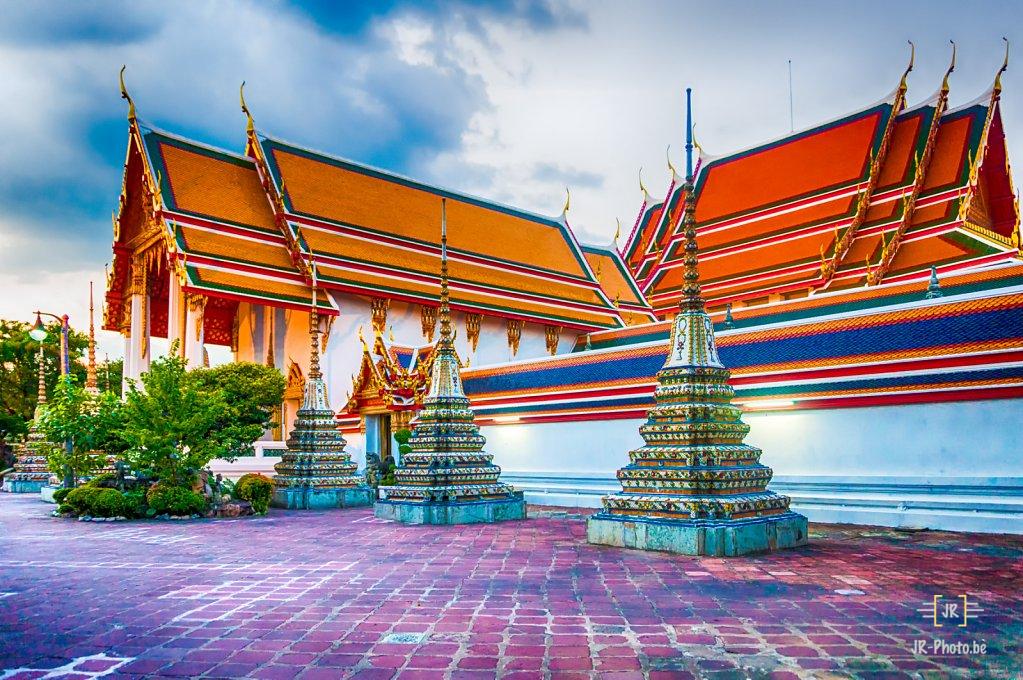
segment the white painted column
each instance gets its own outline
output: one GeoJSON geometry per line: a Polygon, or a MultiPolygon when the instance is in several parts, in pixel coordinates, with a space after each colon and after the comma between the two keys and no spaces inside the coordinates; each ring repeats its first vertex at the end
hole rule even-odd
{"type": "Polygon", "coordinates": [[[128,382],[132,375],[132,365],[131,338],[130,331],[123,335],[124,355],[122,369],[122,396],[128,392],[128,382]]]}
{"type": "Polygon", "coordinates": [[[187,307],[186,326],[184,330],[185,342],[185,358],[189,368],[199,368],[203,366],[203,356],[204,334],[203,324],[205,299],[199,296],[190,296],[187,307]]]}
{"type": "Polygon", "coordinates": [[[168,297],[168,322],[167,329],[168,351],[175,340],[179,342],[178,354],[183,354],[184,344],[182,322],[182,309],[183,303],[180,282],[178,278],[173,271],[169,274],[168,297]]]}
{"type": "Polygon", "coordinates": [[[130,302],[131,308],[131,324],[129,348],[129,353],[131,369],[130,377],[137,380],[142,373],[148,370],[149,362],[149,342],[145,343],[145,352],[143,352],[143,325],[147,326],[145,331],[148,335],[148,318],[147,323],[143,324],[143,313],[148,314],[148,305],[143,305],[143,295],[136,294],[131,296],[130,302]]]}

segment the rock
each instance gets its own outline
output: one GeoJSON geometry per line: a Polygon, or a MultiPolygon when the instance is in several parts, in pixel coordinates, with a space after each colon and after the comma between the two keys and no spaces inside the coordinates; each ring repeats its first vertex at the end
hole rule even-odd
{"type": "Polygon", "coordinates": [[[248,501],[233,500],[220,506],[217,511],[217,517],[224,518],[234,518],[253,514],[251,505],[248,501]]]}

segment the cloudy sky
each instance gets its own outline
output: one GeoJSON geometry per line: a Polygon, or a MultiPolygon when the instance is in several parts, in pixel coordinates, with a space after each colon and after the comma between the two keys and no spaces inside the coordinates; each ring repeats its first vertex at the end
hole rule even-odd
{"type": "MultiPolygon", "coordinates": [[[[134,1],[0,2],[0,298],[0,318],[28,318],[35,307],[71,314],[73,325],[85,328],[89,279],[101,289],[104,263],[110,260],[111,212],[116,207],[126,144],[125,104],[118,96],[117,73],[122,63],[141,118],[156,126],[229,149],[242,151],[245,125],[237,103],[238,84],[245,79],[247,100],[259,127],[287,140],[553,216],[561,212],[566,184],[573,190],[570,223],[582,242],[609,243],[618,217],[629,230],[639,207],[638,169],[654,195],[667,185],[666,146],[680,164],[683,88],[693,86],[697,137],[709,154],[728,153],[789,132],[788,60],[792,61],[795,128],[807,127],[871,104],[892,91],[908,59],[908,39],[917,45],[917,62],[910,80],[910,103],[925,99],[938,87],[955,39],[960,51],[951,91],[953,107],[985,92],[1003,56],[1002,36],[1023,38],[1016,3],[906,2],[547,2],[543,0],[308,2],[199,1],[174,3],[134,1]]],[[[1023,66],[1010,63],[1002,105],[1013,160],[1023,153],[1023,66]]],[[[119,352],[117,336],[101,337],[101,351],[119,352]]]]}

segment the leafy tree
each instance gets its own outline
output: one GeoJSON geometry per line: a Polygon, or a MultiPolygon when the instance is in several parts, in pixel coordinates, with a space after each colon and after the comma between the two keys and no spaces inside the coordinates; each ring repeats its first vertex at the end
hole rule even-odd
{"type": "Polygon", "coordinates": [[[65,488],[75,487],[82,477],[88,476],[106,465],[106,453],[123,448],[119,433],[122,423],[120,401],[111,393],[92,394],[76,384],[74,377],[59,381],[40,416],[39,426],[48,441],[56,443],[47,456],[50,470],[63,477],[65,488]]]}
{"type": "Polygon", "coordinates": [[[220,392],[228,403],[228,411],[216,426],[231,458],[253,455],[253,442],[261,436],[265,430],[275,425],[273,410],[281,404],[285,387],[285,379],[277,369],[260,364],[245,362],[238,362],[211,368],[192,370],[187,377],[201,390],[220,392]]]}
{"type": "MultiPolygon", "coordinates": [[[[27,425],[34,415],[37,393],[37,354],[40,344],[29,336],[30,324],[20,321],[0,320],[0,450],[6,442],[20,440],[27,430],[27,425]]],[[[46,327],[47,337],[42,343],[44,355],[44,379],[48,390],[51,394],[58,382],[60,370],[59,347],[60,325],[54,321],[46,327]]],[[[71,372],[81,385],[85,375],[85,369],[81,362],[82,351],[87,347],[87,336],[72,330],[70,334],[71,372]]]]}
{"type": "Polygon", "coordinates": [[[231,408],[221,392],[204,388],[189,377],[184,359],[172,350],[169,355],[153,360],[149,370],[140,376],[141,386],[133,382],[125,398],[123,439],[128,443],[124,457],[133,470],[147,474],[174,485],[188,486],[199,471],[215,458],[230,457],[236,446],[233,432],[225,437],[220,431],[221,424],[230,418],[231,408]]]}

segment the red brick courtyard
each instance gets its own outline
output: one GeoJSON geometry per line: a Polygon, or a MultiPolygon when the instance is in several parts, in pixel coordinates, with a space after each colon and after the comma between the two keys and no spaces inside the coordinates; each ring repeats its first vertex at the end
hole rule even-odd
{"type": "Polygon", "coordinates": [[[31,497],[2,494],[0,498],[0,678],[196,677],[321,678],[881,678],[1021,678],[1023,646],[1023,538],[812,525],[810,547],[773,555],[731,559],[691,558],[587,545],[582,512],[531,508],[535,519],[489,526],[408,527],[375,519],[367,509],[324,512],[274,512],[267,518],[211,521],[90,523],[51,518],[52,507],[31,497]],[[969,617],[962,628],[962,595],[968,597],[969,617]]]}

